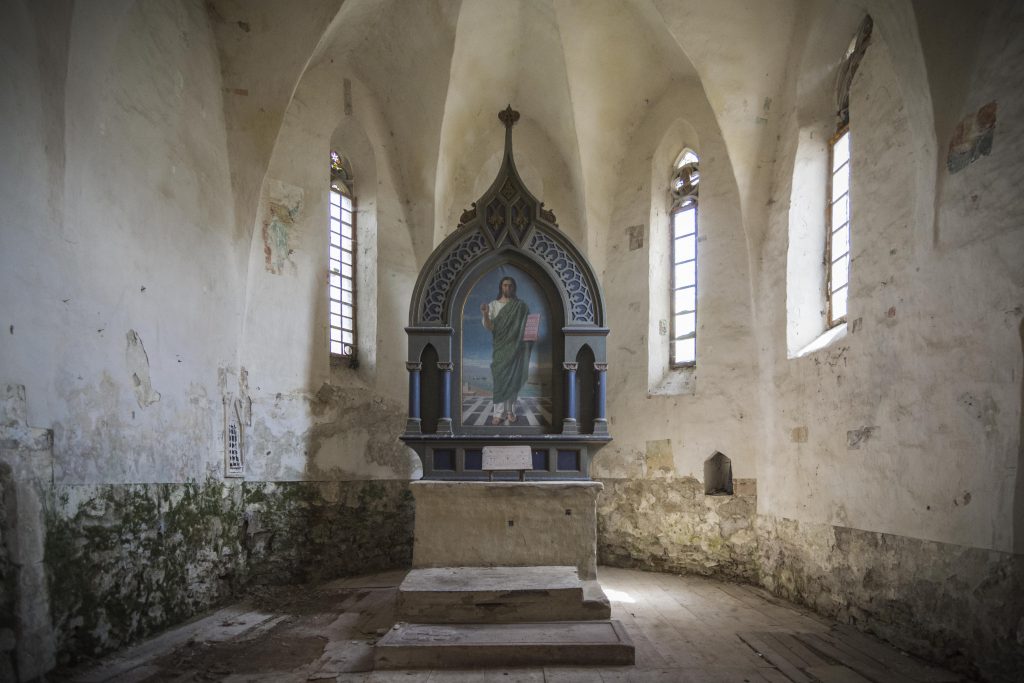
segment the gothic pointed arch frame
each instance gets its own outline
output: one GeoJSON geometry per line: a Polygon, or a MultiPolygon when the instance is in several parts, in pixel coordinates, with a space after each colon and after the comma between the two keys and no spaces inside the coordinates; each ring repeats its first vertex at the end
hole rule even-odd
{"type": "Polygon", "coordinates": [[[516,169],[512,147],[512,129],[520,115],[509,106],[498,117],[505,126],[504,157],[496,178],[482,196],[463,212],[456,230],[437,247],[423,266],[412,293],[407,331],[409,342],[407,367],[410,373],[409,418],[402,439],[416,450],[423,462],[425,478],[472,479],[484,476],[471,469],[482,446],[528,442],[534,452],[534,466],[529,478],[589,478],[589,460],[600,445],[610,440],[605,417],[606,349],[605,303],[599,282],[588,260],[558,226],[555,214],[529,191],[516,169]],[[461,419],[464,379],[462,357],[464,309],[472,287],[486,274],[504,267],[515,268],[538,286],[545,310],[549,311],[553,353],[549,420],[522,425],[511,419],[508,425],[481,427],[461,419]],[[596,377],[580,384],[576,375],[580,354],[591,360],[586,369],[596,377]],[[424,434],[421,412],[440,414],[434,433],[424,434]],[[420,358],[428,345],[438,352],[437,368],[425,367],[420,358]],[[587,421],[585,434],[579,429],[580,401],[585,402],[587,421]],[[578,396],[579,385],[588,388],[587,396],[578,396]],[[566,470],[558,465],[574,462],[575,466],[566,470]]]}

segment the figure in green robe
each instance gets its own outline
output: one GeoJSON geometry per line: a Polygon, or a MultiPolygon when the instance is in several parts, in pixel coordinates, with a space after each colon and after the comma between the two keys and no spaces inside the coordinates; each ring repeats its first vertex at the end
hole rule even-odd
{"type": "Polygon", "coordinates": [[[491,369],[492,373],[493,393],[492,397],[493,411],[490,424],[494,426],[505,424],[513,425],[517,420],[516,408],[519,392],[528,379],[531,344],[523,341],[525,324],[529,313],[529,306],[516,296],[517,282],[511,277],[505,277],[500,281],[498,296],[488,304],[481,304],[482,325],[493,333],[493,347],[491,369]]]}

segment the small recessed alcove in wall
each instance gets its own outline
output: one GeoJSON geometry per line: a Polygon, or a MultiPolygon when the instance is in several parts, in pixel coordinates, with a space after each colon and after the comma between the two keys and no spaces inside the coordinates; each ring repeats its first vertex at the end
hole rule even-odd
{"type": "Polygon", "coordinates": [[[704,462],[704,473],[705,495],[733,495],[733,482],[731,460],[721,452],[716,452],[704,462]]]}

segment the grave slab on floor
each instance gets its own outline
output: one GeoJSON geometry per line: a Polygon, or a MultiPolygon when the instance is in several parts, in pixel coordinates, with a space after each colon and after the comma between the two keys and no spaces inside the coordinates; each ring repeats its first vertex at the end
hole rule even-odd
{"type": "Polygon", "coordinates": [[[375,665],[376,669],[451,668],[472,668],[559,665],[630,665],[634,663],[634,647],[622,624],[616,620],[600,621],[493,624],[422,624],[398,622],[375,646],[375,665]]]}
{"type": "Polygon", "coordinates": [[[397,611],[400,620],[417,623],[500,623],[585,620],[607,620],[610,616],[610,604],[597,581],[580,581],[575,566],[531,566],[527,567],[458,567],[415,569],[409,572],[399,588],[397,611]]]}

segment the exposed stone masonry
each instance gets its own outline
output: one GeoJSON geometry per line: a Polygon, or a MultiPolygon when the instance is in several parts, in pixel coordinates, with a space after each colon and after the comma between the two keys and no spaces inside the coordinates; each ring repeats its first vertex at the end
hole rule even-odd
{"type": "Polygon", "coordinates": [[[70,663],[122,646],[225,601],[253,585],[304,582],[409,565],[411,560],[413,511],[406,481],[243,483],[210,481],[204,484],[154,484],[57,487],[55,507],[47,512],[46,552],[53,617],[60,663],[70,663]]]}
{"type": "Polygon", "coordinates": [[[1016,682],[1024,668],[1024,556],[830,525],[811,524],[761,515],[757,520],[759,583],[778,596],[812,607],[819,613],[877,635],[895,645],[982,680],[1016,682]]]}
{"type": "Polygon", "coordinates": [[[614,566],[647,568],[657,571],[721,576],[749,582],[757,581],[755,528],[756,488],[754,480],[734,480],[734,496],[705,496],[703,484],[693,476],[652,479],[601,479],[605,487],[598,500],[598,562],[614,566]]]}
{"type": "Polygon", "coordinates": [[[11,504],[8,499],[13,488],[11,468],[5,463],[0,463],[0,680],[14,680],[16,656],[15,647],[15,636],[16,568],[12,561],[10,545],[12,540],[9,530],[12,525],[9,517],[11,504]]]}

